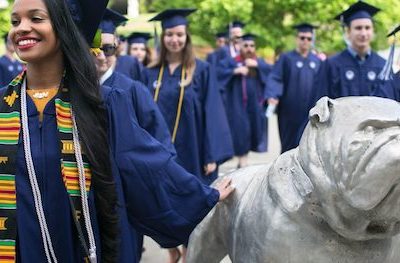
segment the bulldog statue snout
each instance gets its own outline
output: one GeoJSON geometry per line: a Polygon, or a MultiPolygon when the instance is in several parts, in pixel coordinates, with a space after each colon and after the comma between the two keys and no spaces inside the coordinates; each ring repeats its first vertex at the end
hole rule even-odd
{"type": "Polygon", "coordinates": [[[191,235],[188,251],[188,263],[219,262],[228,254],[233,262],[272,263],[351,262],[396,263],[400,262],[399,238],[400,224],[400,104],[392,100],[374,97],[350,97],[334,100],[324,97],[318,101],[316,106],[310,111],[309,122],[303,134],[299,147],[283,154],[271,165],[255,166],[239,170],[230,175],[236,187],[235,193],[227,200],[217,205],[191,235]]]}

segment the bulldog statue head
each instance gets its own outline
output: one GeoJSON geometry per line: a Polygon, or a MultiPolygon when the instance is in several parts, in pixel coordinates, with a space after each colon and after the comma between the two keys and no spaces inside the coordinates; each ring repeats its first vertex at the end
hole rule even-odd
{"type": "Polygon", "coordinates": [[[298,157],[301,167],[308,176],[313,184],[313,194],[318,201],[320,209],[319,213],[335,232],[346,238],[352,240],[366,240],[387,238],[400,232],[400,104],[392,100],[375,97],[347,97],[334,100],[325,97],[320,99],[310,113],[309,117],[310,121],[303,134],[299,147],[298,157]]]}

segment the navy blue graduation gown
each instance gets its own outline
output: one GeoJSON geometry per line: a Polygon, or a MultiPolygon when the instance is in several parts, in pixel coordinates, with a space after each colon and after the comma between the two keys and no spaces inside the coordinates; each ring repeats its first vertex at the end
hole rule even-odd
{"type": "MultiPolygon", "coordinates": [[[[136,230],[148,235],[165,247],[173,247],[186,242],[192,230],[216,203],[220,197],[217,191],[204,185],[194,176],[187,172],[175,162],[172,155],[157,141],[138,125],[130,90],[104,88],[109,120],[109,137],[112,169],[116,184],[119,202],[118,211],[120,220],[119,225],[121,236],[119,262],[133,263],[137,262],[136,240],[136,230]]],[[[71,213],[69,200],[60,171],[60,151],[55,112],[54,99],[45,106],[43,121],[40,125],[37,111],[33,101],[27,96],[28,116],[32,153],[38,182],[41,192],[44,211],[58,262],[82,262],[83,256],[71,213]]],[[[23,148],[20,135],[17,157],[17,171],[16,178],[18,231],[17,244],[17,262],[47,262],[46,258],[28,176],[23,148]]],[[[89,206],[98,252],[100,259],[100,244],[93,189],[89,192],[89,206]]],[[[4,93],[5,89],[1,89],[0,94],[4,93]]]]}
{"type": "Polygon", "coordinates": [[[23,70],[23,66],[18,60],[12,61],[5,55],[0,58],[0,87],[3,87],[7,85],[23,70]]]}
{"type": "Polygon", "coordinates": [[[321,63],[320,59],[316,55],[309,53],[307,57],[303,57],[296,51],[281,54],[279,59],[274,66],[272,71],[268,78],[267,88],[265,91],[265,99],[271,98],[280,99],[277,110],[279,131],[281,143],[281,151],[285,152],[298,146],[302,134],[308,119],[309,105],[314,96],[313,83],[321,63]]]}
{"type": "Polygon", "coordinates": [[[353,55],[346,49],[332,57],[327,59],[322,65],[317,79],[316,88],[318,92],[318,97],[314,101],[323,96],[327,96],[331,98],[336,98],[348,96],[371,96],[379,84],[378,77],[385,64],[385,60],[376,53],[372,52],[361,65],[353,55]]]}
{"type": "Polygon", "coordinates": [[[123,55],[125,56],[121,56],[117,57],[117,63],[116,61],[115,71],[123,74],[133,80],[140,80],[141,78],[141,74],[143,67],[141,63],[136,58],[129,55],[123,55]]]}
{"type": "MultiPolygon", "coordinates": [[[[191,84],[185,87],[185,92],[181,116],[174,145],[177,152],[178,162],[188,171],[198,176],[204,183],[209,184],[217,178],[217,171],[210,175],[205,175],[204,170],[204,165],[214,162],[220,163],[230,158],[233,154],[232,143],[224,109],[221,98],[212,69],[208,63],[196,59],[196,67],[191,84]]],[[[169,127],[170,132],[172,133],[175,122],[180,91],[180,84],[182,67],[180,66],[171,74],[166,64],[163,76],[157,103],[169,127]]],[[[160,67],[146,68],[143,72],[143,81],[150,90],[152,94],[154,94],[160,67]]]]}
{"type": "Polygon", "coordinates": [[[240,75],[234,75],[232,71],[241,63],[232,58],[227,58],[219,63],[218,67],[218,77],[220,84],[225,88],[225,106],[228,120],[233,140],[235,155],[240,156],[247,154],[250,151],[263,152],[267,150],[267,120],[265,116],[263,108],[264,100],[263,96],[266,86],[267,76],[271,70],[271,66],[261,59],[257,57],[258,67],[250,70],[249,76],[243,77],[240,75]]]}
{"type": "Polygon", "coordinates": [[[400,102],[400,74],[398,71],[397,73],[393,75],[393,79],[386,81],[381,81],[381,82],[378,87],[373,94],[375,96],[387,98],[395,100],[400,102]]]}
{"type": "Polygon", "coordinates": [[[155,103],[152,96],[146,86],[144,86],[142,82],[132,80],[118,72],[114,72],[103,84],[112,88],[118,88],[127,89],[131,91],[130,93],[136,115],[136,122],[153,137],[163,144],[167,150],[176,155],[175,149],[171,140],[171,136],[169,132],[168,127],[158,107],[155,103]]]}

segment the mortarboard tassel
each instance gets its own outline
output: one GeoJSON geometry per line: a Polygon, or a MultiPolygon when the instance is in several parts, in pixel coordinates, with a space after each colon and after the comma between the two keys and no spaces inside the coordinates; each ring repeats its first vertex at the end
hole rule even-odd
{"type": "Polygon", "coordinates": [[[155,24],[154,27],[154,48],[158,56],[160,53],[160,42],[157,30],[157,26],[155,24]]]}
{"type": "Polygon", "coordinates": [[[378,78],[385,81],[390,80],[392,77],[392,69],[394,58],[395,45],[396,41],[394,40],[391,46],[389,56],[381,72],[379,73],[378,78]]]}

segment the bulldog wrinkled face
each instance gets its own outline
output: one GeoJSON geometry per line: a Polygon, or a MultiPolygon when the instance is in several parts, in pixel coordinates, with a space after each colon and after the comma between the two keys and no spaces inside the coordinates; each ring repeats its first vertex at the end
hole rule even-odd
{"type": "Polygon", "coordinates": [[[349,97],[335,100],[321,99],[310,112],[310,124],[306,129],[304,138],[300,144],[302,163],[307,170],[316,190],[316,194],[323,204],[322,208],[325,219],[333,230],[345,238],[352,240],[384,239],[400,233],[400,104],[392,100],[373,97],[349,97]]]}
{"type": "Polygon", "coordinates": [[[349,139],[347,147],[342,147],[342,152],[347,152],[346,158],[343,157],[346,176],[341,182],[342,186],[341,190],[346,204],[343,208],[345,217],[352,216],[357,224],[351,225],[350,230],[355,237],[360,240],[376,238],[385,238],[399,233],[400,227],[400,140],[400,120],[392,119],[368,119],[358,125],[357,129],[349,139]],[[349,212],[354,209],[355,211],[349,212]]]}

